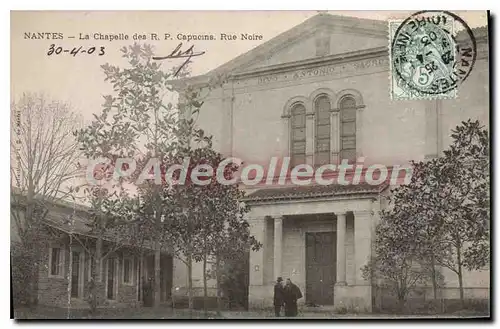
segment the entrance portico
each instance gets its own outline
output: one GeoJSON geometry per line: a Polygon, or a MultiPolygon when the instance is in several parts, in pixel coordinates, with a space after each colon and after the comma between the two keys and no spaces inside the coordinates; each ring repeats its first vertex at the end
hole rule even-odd
{"type": "MultiPolygon", "coordinates": [[[[274,282],[278,276],[289,278],[300,287],[304,296],[298,304],[328,305],[352,307],[357,308],[361,311],[371,311],[372,303],[372,290],[371,283],[362,277],[361,267],[366,265],[371,256],[373,231],[378,217],[380,187],[370,186],[363,188],[351,186],[337,186],[325,194],[325,187],[321,185],[322,193],[310,193],[304,194],[304,188],[280,188],[256,191],[249,196],[247,201],[251,206],[249,217],[251,232],[264,246],[257,252],[250,252],[250,263],[249,302],[252,307],[270,307],[272,303],[274,282]]],[[[309,192],[316,188],[308,187],[309,192]]]]}

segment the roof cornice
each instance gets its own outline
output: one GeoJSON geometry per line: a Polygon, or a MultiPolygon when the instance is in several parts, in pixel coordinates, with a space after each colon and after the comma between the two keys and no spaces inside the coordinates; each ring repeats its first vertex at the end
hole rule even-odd
{"type": "Polygon", "coordinates": [[[250,65],[263,59],[271,52],[276,51],[309,35],[321,28],[331,29],[338,32],[344,32],[354,34],[362,34],[382,38],[387,38],[388,28],[387,22],[383,21],[328,14],[326,13],[319,13],[300,24],[286,31],[256,47],[240,55],[203,75],[176,80],[170,82],[175,89],[179,89],[186,85],[199,85],[208,84],[211,76],[222,74],[232,73],[236,69],[250,65]]]}
{"type": "MultiPolygon", "coordinates": [[[[269,52],[284,48],[289,44],[295,42],[304,37],[313,33],[321,27],[325,27],[349,33],[355,33],[374,36],[375,37],[388,38],[388,27],[387,22],[383,21],[357,18],[321,13],[314,16],[302,23],[247,52],[212,70],[205,74],[188,78],[176,80],[171,82],[173,87],[178,90],[183,88],[188,85],[202,87],[210,83],[211,77],[219,75],[226,75],[230,78],[237,78],[255,75],[266,72],[270,72],[298,68],[302,65],[314,65],[319,63],[334,62],[338,62],[361,59],[365,56],[375,55],[379,52],[380,56],[387,55],[388,49],[384,47],[373,48],[355,52],[334,55],[295,62],[279,64],[253,70],[237,72],[238,68],[244,68],[266,58],[269,52]]],[[[483,26],[471,29],[477,43],[482,44],[488,42],[488,26],[483,26]]],[[[465,31],[460,31],[456,39],[461,40],[465,38],[465,31]]]]}
{"type": "Polygon", "coordinates": [[[388,54],[388,48],[384,46],[385,47],[380,47],[333,55],[308,59],[299,61],[278,64],[252,70],[235,73],[231,75],[232,78],[237,79],[250,77],[281,72],[297,70],[298,69],[312,68],[329,64],[338,64],[360,60],[381,57],[386,57],[388,54]]]}

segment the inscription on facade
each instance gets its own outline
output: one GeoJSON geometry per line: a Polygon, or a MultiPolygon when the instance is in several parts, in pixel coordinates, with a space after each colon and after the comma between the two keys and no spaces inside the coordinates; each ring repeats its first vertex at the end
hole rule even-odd
{"type": "Polygon", "coordinates": [[[379,58],[377,59],[372,59],[358,62],[337,64],[333,65],[329,65],[308,69],[306,69],[290,72],[257,77],[258,85],[266,84],[276,82],[281,82],[298,80],[313,77],[334,75],[351,70],[359,70],[388,65],[388,58],[379,58]]]}

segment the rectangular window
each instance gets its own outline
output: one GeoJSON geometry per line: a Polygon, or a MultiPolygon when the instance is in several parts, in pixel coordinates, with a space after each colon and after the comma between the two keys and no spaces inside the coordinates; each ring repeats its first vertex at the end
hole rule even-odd
{"type": "Polygon", "coordinates": [[[330,150],[330,140],[329,138],[327,139],[320,139],[316,141],[316,152],[324,152],[328,153],[330,150]]]}
{"type": "Polygon", "coordinates": [[[330,162],[330,152],[317,152],[315,155],[315,163],[316,167],[331,163],[330,162]]]}
{"type": "Polygon", "coordinates": [[[356,160],[356,150],[354,149],[345,149],[341,151],[341,159],[345,159],[348,160],[348,163],[354,163],[356,160]]]}
{"type": "Polygon", "coordinates": [[[355,144],[355,137],[353,136],[344,136],[342,139],[342,148],[343,150],[350,149],[355,149],[356,145],[355,144]]]}
{"type": "Polygon", "coordinates": [[[50,275],[53,276],[62,276],[63,261],[62,256],[63,258],[62,249],[59,247],[52,247],[54,248],[50,248],[50,262],[49,266],[50,270],[50,275]]]}
{"type": "Polygon", "coordinates": [[[72,265],[71,290],[71,297],[78,298],[80,294],[79,295],[80,285],[79,287],[80,281],[80,253],[78,252],[73,252],[72,255],[72,265]]]}
{"type": "Polygon", "coordinates": [[[306,145],[306,143],[304,142],[295,142],[292,149],[293,154],[298,155],[305,155],[306,145]]]}
{"type": "Polygon", "coordinates": [[[347,109],[345,108],[341,110],[342,116],[342,121],[352,121],[356,119],[356,108],[347,109]]]}
{"type": "Polygon", "coordinates": [[[293,141],[305,141],[306,137],[305,133],[305,129],[303,128],[293,128],[293,137],[292,135],[293,141]]]}
{"type": "Polygon", "coordinates": [[[306,122],[306,120],[305,111],[304,113],[296,114],[292,117],[292,128],[297,128],[304,127],[306,122]]]}
{"type": "Polygon", "coordinates": [[[350,164],[351,163],[355,162],[356,158],[356,109],[342,109],[341,136],[341,160],[344,159],[348,160],[350,164]]]}
{"type": "Polygon", "coordinates": [[[330,126],[329,124],[327,125],[317,125],[316,130],[316,138],[326,138],[330,139],[331,129],[330,131],[330,126]]]}
{"type": "Polygon", "coordinates": [[[291,163],[292,167],[298,164],[303,164],[305,159],[306,129],[306,112],[305,107],[301,104],[296,104],[291,110],[291,122],[290,127],[291,131],[291,138],[290,149],[291,163]]]}
{"type": "Polygon", "coordinates": [[[123,283],[128,284],[132,284],[133,278],[133,263],[132,258],[124,258],[123,261],[123,283]]]}
{"type": "Polygon", "coordinates": [[[318,124],[325,125],[329,125],[330,123],[330,115],[331,117],[329,106],[330,108],[330,104],[328,104],[327,107],[327,109],[322,111],[317,111],[317,116],[318,124]]]}
{"type": "Polygon", "coordinates": [[[355,121],[351,121],[353,122],[343,122],[342,129],[342,135],[345,136],[354,136],[356,132],[355,123],[355,121]]]}

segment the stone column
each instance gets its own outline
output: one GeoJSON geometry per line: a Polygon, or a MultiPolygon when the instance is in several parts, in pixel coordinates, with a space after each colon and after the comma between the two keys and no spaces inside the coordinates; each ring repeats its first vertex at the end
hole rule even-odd
{"type": "Polygon", "coordinates": [[[345,213],[341,214],[337,214],[337,272],[337,276],[336,285],[346,285],[346,254],[345,250],[346,232],[346,214],[345,213]]]}
{"type": "Polygon", "coordinates": [[[274,277],[274,281],[278,276],[282,276],[282,246],[283,224],[283,217],[274,218],[274,277]]]}
{"type": "Polygon", "coordinates": [[[331,145],[331,164],[335,164],[335,165],[339,164],[340,141],[340,122],[339,109],[331,109],[330,124],[331,122],[331,139],[330,137],[331,145]]]}
{"type": "Polygon", "coordinates": [[[314,112],[309,112],[307,113],[306,114],[306,164],[308,164],[312,166],[314,166],[315,141],[315,133],[314,116],[315,116],[314,112]]]}

